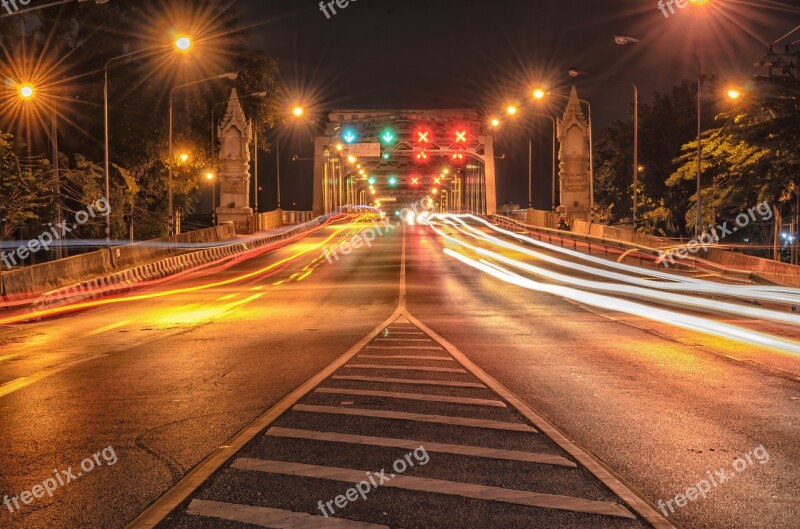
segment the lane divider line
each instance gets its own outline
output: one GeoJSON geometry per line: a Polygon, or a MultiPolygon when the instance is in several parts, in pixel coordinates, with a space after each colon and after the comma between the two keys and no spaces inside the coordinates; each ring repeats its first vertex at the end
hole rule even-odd
{"type": "Polygon", "coordinates": [[[455,387],[470,388],[487,389],[485,385],[475,382],[464,382],[460,381],[416,379],[381,377],[359,376],[355,375],[351,376],[335,375],[330,378],[334,380],[342,380],[368,382],[398,384],[421,385],[435,385],[447,387],[455,387]]]}

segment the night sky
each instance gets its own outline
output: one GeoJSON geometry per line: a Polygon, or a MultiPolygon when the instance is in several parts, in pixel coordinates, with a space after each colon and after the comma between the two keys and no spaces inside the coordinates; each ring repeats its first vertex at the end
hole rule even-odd
{"type": "MultiPolygon", "coordinates": [[[[714,1],[701,7],[690,4],[667,17],[658,8],[658,0],[565,0],[559,1],[521,0],[355,0],[328,20],[314,0],[239,0],[232,5],[244,23],[252,25],[252,45],[280,60],[282,83],[310,107],[321,113],[333,108],[475,108],[490,114],[512,101],[523,103],[535,84],[566,94],[574,82],[581,96],[592,102],[596,138],[611,120],[628,117],[633,93],[629,85],[602,80],[568,77],[567,70],[572,66],[637,82],[643,102],[648,101],[654,91],[667,91],[672,85],[696,76],[695,52],[708,72],[737,85],[764,71],[754,66],[771,42],[800,24],[800,7],[778,2],[714,1]],[[613,36],[620,33],[635,36],[643,42],[623,47],[614,43],[613,36]]],[[[498,163],[498,205],[507,200],[523,203],[527,194],[527,132],[520,128],[502,132],[496,151],[508,157],[498,163]]],[[[532,128],[535,137],[534,206],[547,209],[549,202],[549,173],[550,125],[544,120],[532,128]]],[[[288,160],[284,206],[309,207],[303,174],[310,170],[288,160]]],[[[310,145],[299,139],[288,148],[305,157],[310,153],[310,145]]],[[[563,109],[553,101],[551,112],[563,109]]]]}

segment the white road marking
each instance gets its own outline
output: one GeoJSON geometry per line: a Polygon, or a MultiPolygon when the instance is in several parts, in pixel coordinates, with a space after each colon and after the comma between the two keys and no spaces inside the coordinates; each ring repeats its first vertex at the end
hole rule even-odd
{"type": "Polygon", "coordinates": [[[194,499],[190,504],[187,510],[187,515],[202,516],[250,524],[273,529],[391,529],[387,526],[301,513],[271,508],[194,499]]]}
{"type": "Polygon", "coordinates": [[[329,406],[320,406],[297,404],[292,409],[296,411],[366,417],[402,420],[451,425],[520,432],[537,433],[537,430],[527,424],[461,417],[423,414],[372,409],[350,408],[344,408],[329,406]]]}
{"type": "Polygon", "coordinates": [[[424,445],[426,452],[445,453],[464,456],[517,461],[541,464],[546,464],[576,468],[576,464],[560,456],[548,454],[460,445],[437,443],[426,441],[399,439],[314,431],[286,428],[273,427],[265,434],[269,436],[335,442],[373,446],[400,448],[412,450],[424,445]]]}
{"type": "Polygon", "coordinates": [[[418,385],[438,385],[448,387],[454,387],[477,388],[485,389],[487,387],[481,383],[473,382],[451,381],[444,381],[421,379],[394,378],[386,377],[354,376],[348,376],[338,375],[330,378],[334,380],[343,380],[382,383],[418,385]]]}
{"type": "Polygon", "coordinates": [[[363,359],[406,359],[417,360],[440,361],[445,361],[452,362],[455,360],[450,357],[444,356],[439,356],[395,355],[371,355],[361,354],[356,358],[363,359]]]}
{"type": "Polygon", "coordinates": [[[474,405],[507,408],[506,404],[501,401],[493,399],[486,399],[459,397],[429,394],[422,394],[382,391],[362,390],[357,389],[339,388],[320,387],[315,390],[316,393],[344,395],[353,395],[391,398],[432,402],[440,402],[457,404],[474,405]]]}
{"type": "Polygon", "coordinates": [[[364,364],[349,364],[343,367],[346,368],[374,369],[395,370],[420,371],[455,373],[466,373],[465,370],[458,368],[425,367],[400,366],[394,365],[364,364]]]}
{"type": "MultiPolygon", "coordinates": [[[[442,494],[535,507],[593,514],[632,519],[637,518],[622,505],[617,503],[511,489],[425,478],[421,478],[403,475],[398,475],[381,486],[429,493],[442,494]]],[[[361,470],[246,458],[237,458],[230,467],[235,469],[341,481],[352,483],[358,483],[364,480],[365,472],[361,470]]]]}

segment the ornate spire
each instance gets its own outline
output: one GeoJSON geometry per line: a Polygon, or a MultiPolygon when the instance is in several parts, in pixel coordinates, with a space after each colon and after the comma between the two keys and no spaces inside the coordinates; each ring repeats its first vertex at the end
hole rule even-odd
{"type": "Polygon", "coordinates": [[[232,87],[231,95],[227,105],[226,112],[220,124],[218,131],[218,137],[223,138],[227,130],[232,127],[236,128],[248,138],[250,137],[250,128],[249,123],[240,104],[236,89],[232,87]]]}
{"type": "Polygon", "coordinates": [[[584,122],[585,120],[575,86],[573,86],[571,90],[570,96],[562,119],[565,122],[573,121],[584,122]]]}

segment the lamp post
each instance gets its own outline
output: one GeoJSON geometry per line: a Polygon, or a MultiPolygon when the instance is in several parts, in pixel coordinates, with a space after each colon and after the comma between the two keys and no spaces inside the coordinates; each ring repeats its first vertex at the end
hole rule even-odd
{"type": "MultiPolygon", "coordinates": [[[[554,188],[555,182],[555,150],[556,140],[556,119],[552,116],[541,112],[531,111],[531,114],[544,117],[550,119],[553,125],[552,146],[552,154],[551,167],[553,187],[551,200],[554,204],[555,198],[555,192],[554,188]]],[[[532,208],[532,139],[529,134],[528,181],[528,209],[532,208]]],[[[544,96],[544,92],[536,88],[533,93],[534,99],[541,100],[544,96]]],[[[496,129],[501,123],[495,118],[489,123],[496,129]]],[[[518,111],[510,112],[506,109],[510,116],[515,115],[518,111]]]]}
{"type": "Polygon", "coordinates": [[[632,217],[633,229],[635,232],[637,225],[638,195],[638,150],[638,104],[639,100],[638,91],[638,87],[636,83],[605,75],[589,72],[574,68],[569,69],[569,76],[575,77],[582,75],[586,75],[630,85],[633,87],[634,105],[633,118],[633,194],[632,217]]]}
{"type": "Polygon", "coordinates": [[[698,79],[697,80],[697,168],[696,189],[696,221],[695,236],[699,237],[702,231],[701,226],[702,218],[701,214],[702,210],[701,197],[702,154],[702,139],[701,135],[702,131],[701,122],[702,118],[701,111],[701,94],[702,72],[702,66],[699,58],[695,53],[694,57],[697,62],[698,79]]]}
{"type": "Polygon", "coordinates": [[[235,80],[239,75],[235,72],[228,72],[214,76],[175,86],[170,90],[169,99],[169,134],[168,177],[168,235],[175,235],[174,230],[174,212],[173,189],[173,145],[172,141],[173,135],[173,107],[174,93],[178,90],[186,87],[204,83],[212,80],[223,79],[235,80]]]}
{"type": "MultiPolygon", "coordinates": [[[[702,65],[698,55],[694,54],[693,56],[697,63],[697,134],[696,138],[697,144],[697,149],[696,206],[696,222],[695,235],[699,236],[701,232],[701,215],[702,211],[701,196],[702,152],[702,126],[701,103],[702,65]]],[[[616,44],[624,46],[630,43],[635,44],[641,42],[637,38],[626,35],[615,35],[614,40],[616,44]]],[[[706,2],[691,0],[695,4],[701,5],[706,2]]],[[[730,97],[734,99],[737,97],[730,97]]]]}
{"type": "Polygon", "coordinates": [[[110,245],[110,232],[111,210],[110,187],[109,134],[109,99],[108,92],[109,78],[108,73],[110,65],[114,62],[124,59],[131,59],[135,57],[144,57],[157,54],[159,52],[173,47],[181,53],[187,53],[192,50],[193,43],[191,38],[182,34],[176,38],[173,44],[169,45],[162,45],[145,48],[113,57],[106,62],[104,66],[104,181],[105,195],[107,202],[105,236],[106,246],[110,245]]]}
{"type": "MultiPolygon", "coordinates": [[[[56,103],[54,101],[51,106],[51,141],[53,162],[54,198],[57,221],[58,223],[62,222],[62,212],[60,186],[60,178],[58,160],[58,124],[56,103]]],[[[36,95],[37,90],[33,85],[25,83],[19,86],[18,90],[18,94],[21,99],[26,102],[32,100],[36,95]]],[[[63,247],[60,237],[56,242],[56,258],[60,260],[63,256],[63,247]]]]}

